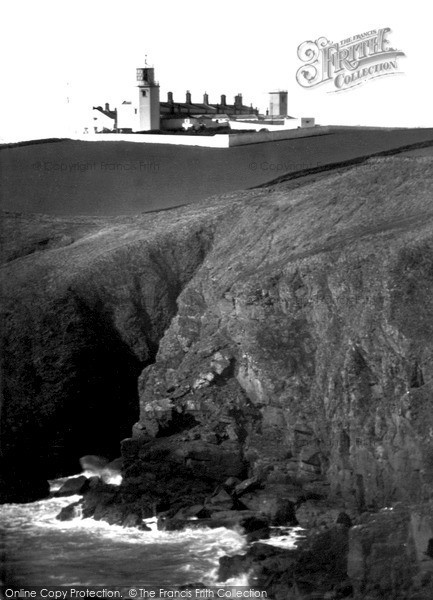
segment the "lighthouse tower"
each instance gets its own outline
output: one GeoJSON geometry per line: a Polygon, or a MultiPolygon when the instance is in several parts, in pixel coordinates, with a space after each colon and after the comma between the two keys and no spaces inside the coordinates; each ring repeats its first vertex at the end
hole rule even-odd
{"type": "Polygon", "coordinates": [[[145,67],[136,69],[139,98],[138,104],[139,108],[138,131],[158,130],[160,127],[160,110],[159,85],[154,78],[154,67],[145,67]]]}
{"type": "Polygon", "coordinates": [[[278,91],[276,92],[270,92],[270,110],[269,112],[270,116],[274,116],[287,117],[288,113],[288,91],[278,91]]]}

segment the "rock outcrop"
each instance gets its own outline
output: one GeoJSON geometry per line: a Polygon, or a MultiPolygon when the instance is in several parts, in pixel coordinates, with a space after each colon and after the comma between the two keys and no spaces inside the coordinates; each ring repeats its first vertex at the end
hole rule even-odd
{"type": "Polygon", "coordinates": [[[431,182],[430,161],[391,160],[380,161],[314,183],[296,192],[277,188],[267,196],[250,194],[227,223],[224,218],[202,265],[178,298],[178,311],[161,342],[155,363],[146,368],[139,379],[140,415],[132,440],[124,443],[126,482],[130,472],[146,469],[139,452],[147,453],[152,440],[182,435],[182,440],[165,458],[189,469],[191,477],[239,475],[243,461],[249,473],[270,484],[299,484],[306,493],[334,498],[351,507],[374,509],[399,500],[418,502],[428,500],[432,492],[433,474],[430,468],[433,436],[432,397],[433,307],[431,300],[433,277],[431,182]],[[227,467],[225,456],[232,456],[227,467]]]}
{"type": "MultiPolygon", "coordinates": [[[[6,314],[6,393],[3,460],[10,464],[32,446],[40,449],[40,466],[50,462],[47,447],[57,441],[67,452],[108,454],[104,441],[113,437],[113,423],[120,409],[126,421],[132,417],[137,396],[131,391],[138,375],[139,410],[131,437],[122,441],[122,484],[118,490],[105,491],[108,507],[125,517],[129,505],[138,519],[152,515],[152,510],[177,512],[188,506],[259,512],[276,524],[298,520],[309,525],[330,527],[345,549],[351,584],[360,598],[370,584],[365,565],[390,544],[401,546],[406,533],[391,539],[385,532],[377,538],[367,518],[363,542],[348,528],[359,516],[401,502],[410,516],[430,505],[433,491],[433,204],[433,162],[429,159],[388,158],[298,182],[228,195],[167,213],[99,224],[69,245],[32,254],[10,262],[5,268],[9,304],[6,314]],[[85,443],[72,442],[79,431],[85,443]],[[232,486],[222,486],[231,477],[232,486]]],[[[408,587],[428,582],[416,560],[412,561],[408,587]]],[[[94,489],[83,505],[88,515],[100,511],[94,489]]],[[[419,549],[431,560],[431,540],[423,535],[419,549]]],[[[399,594],[399,584],[386,582],[386,589],[399,594]]],[[[342,587],[347,568],[338,563],[342,587]]],[[[125,435],[126,422],[115,439],[125,435]]],[[[118,454],[108,444],[112,459],[118,454]]]]}

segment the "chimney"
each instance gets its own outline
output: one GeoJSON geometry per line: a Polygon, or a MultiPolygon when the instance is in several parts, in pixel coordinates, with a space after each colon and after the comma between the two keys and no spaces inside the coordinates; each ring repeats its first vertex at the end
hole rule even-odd
{"type": "Polygon", "coordinates": [[[191,94],[189,90],[186,93],[186,103],[191,104],[191,94]]]}
{"type": "Polygon", "coordinates": [[[105,111],[110,111],[109,103],[105,103],[105,111]]]}
{"type": "Polygon", "coordinates": [[[207,93],[205,91],[203,98],[203,103],[205,104],[209,104],[209,98],[207,93]]]}
{"type": "Polygon", "coordinates": [[[221,95],[221,104],[222,106],[226,106],[226,95],[221,95]]]}
{"type": "Polygon", "coordinates": [[[241,108],[242,106],[242,94],[239,93],[239,94],[235,96],[234,101],[235,107],[237,108],[241,108]]]}
{"type": "Polygon", "coordinates": [[[167,101],[169,104],[173,104],[173,93],[169,91],[167,95],[167,101]]]}

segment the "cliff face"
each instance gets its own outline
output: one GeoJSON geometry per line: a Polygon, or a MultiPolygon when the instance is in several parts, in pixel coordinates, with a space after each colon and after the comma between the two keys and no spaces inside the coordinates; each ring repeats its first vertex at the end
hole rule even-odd
{"type": "Polygon", "coordinates": [[[419,501],[430,497],[433,480],[431,386],[433,325],[432,282],[432,164],[429,159],[376,159],[362,166],[305,181],[228,195],[171,212],[121,219],[103,220],[8,216],[5,226],[8,241],[3,249],[4,399],[2,418],[2,457],[25,474],[31,461],[42,476],[74,468],[80,453],[116,453],[119,439],[127,436],[137,415],[136,379],[147,365],[139,379],[140,414],[132,440],[123,445],[134,479],[144,467],[138,458],[142,441],[174,435],[173,464],[186,466],[189,475],[215,478],[250,473],[278,485],[294,480],[310,491],[329,494],[358,506],[382,506],[399,499],[419,501]]]}
{"type": "Polygon", "coordinates": [[[90,515],[114,505],[121,521],[133,504],[128,520],[137,524],[153,511],[202,504],[216,486],[231,477],[252,479],[236,488],[235,503],[225,490],[211,499],[212,507],[250,509],[287,522],[294,516],[305,526],[332,519],[343,509],[352,516],[401,502],[399,512],[364,517],[346,539],[348,572],[360,598],[367,588],[374,598],[410,586],[415,572],[420,587],[431,581],[432,529],[430,519],[433,489],[433,160],[391,158],[367,161],[364,165],[261,189],[234,193],[168,212],[107,220],[10,215],[5,218],[2,274],[3,388],[1,455],[4,500],[27,500],[44,494],[44,478],[78,469],[78,457],[85,454],[117,455],[122,437],[123,482],[118,490],[91,491],[85,508],[90,515]],[[384,547],[395,569],[385,582],[373,568],[384,547]]]}
{"type": "Polygon", "coordinates": [[[134,429],[135,441],[124,443],[132,466],[139,460],[140,441],[184,431],[182,442],[173,452],[173,460],[188,465],[194,475],[218,476],[239,474],[243,470],[278,485],[295,481],[310,492],[330,495],[358,508],[384,506],[396,500],[422,501],[431,498],[433,475],[431,465],[433,433],[432,389],[433,313],[432,295],[433,264],[431,163],[427,161],[389,160],[376,161],[292,191],[279,188],[255,197],[253,192],[237,207],[229,221],[224,219],[204,262],[179,297],[177,314],[161,341],[156,363],[146,368],[139,379],[140,418],[134,429]],[[230,454],[230,467],[216,467],[215,452],[223,463],[230,454]]]}

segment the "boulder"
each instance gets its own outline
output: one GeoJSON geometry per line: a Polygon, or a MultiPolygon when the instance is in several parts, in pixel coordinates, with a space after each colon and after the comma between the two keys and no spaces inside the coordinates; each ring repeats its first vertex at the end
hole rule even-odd
{"type": "Polygon", "coordinates": [[[206,499],[205,504],[206,508],[210,510],[214,508],[221,510],[231,510],[233,507],[233,499],[231,495],[227,493],[224,489],[220,489],[216,494],[206,499]]]}
{"type": "Polygon", "coordinates": [[[125,519],[129,519],[129,508],[120,504],[98,504],[93,514],[93,519],[97,520],[101,520],[106,522],[110,525],[123,525],[125,519]]]}
{"type": "Polygon", "coordinates": [[[307,500],[300,505],[296,510],[295,515],[296,520],[300,527],[307,529],[323,526],[329,527],[343,520],[345,520],[346,525],[348,522],[346,516],[350,521],[350,517],[345,513],[342,512],[341,507],[335,506],[325,501],[307,500]],[[345,514],[346,517],[341,516],[345,514]]]}
{"type": "Polygon", "coordinates": [[[98,481],[93,483],[92,487],[85,492],[83,498],[83,517],[86,518],[93,517],[98,510],[98,519],[103,519],[104,511],[107,507],[115,505],[117,503],[121,504],[121,496],[117,487],[109,484],[104,484],[99,478],[98,481]]]}
{"type": "MultiPolygon", "coordinates": [[[[141,516],[136,513],[129,513],[123,518],[122,525],[122,526],[127,528],[132,527],[140,527],[140,529],[142,524],[142,520],[141,516]]],[[[149,529],[151,528],[146,528],[149,529]]]]}
{"type": "Polygon", "coordinates": [[[269,519],[265,516],[254,511],[244,510],[237,511],[235,510],[213,511],[211,517],[214,522],[225,523],[227,527],[241,529],[246,538],[248,543],[254,541],[261,539],[266,539],[270,538],[269,519]]]}
{"type": "Polygon", "coordinates": [[[62,521],[69,521],[82,516],[82,511],[81,502],[79,501],[62,508],[60,512],[56,515],[56,519],[62,521]]]}
{"type": "Polygon", "coordinates": [[[78,494],[82,494],[89,489],[89,479],[83,475],[76,477],[66,480],[57,492],[55,492],[54,496],[58,497],[78,494]]]}
{"type": "Polygon", "coordinates": [[[240,497],[247,492],[256,489],[260,487],[260,481],[256,476],[251,478],[247,479],[238,484],[234,488],[234,494],[238,497],[240,497]]]}
{"type": "Polygon", "coordinates": [[[241,483],[240,479],[236,477],[230,477],[226,479],[222,485],[226,491],[230,494],[234,492],[235,487],[241,483]]]}

